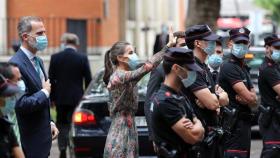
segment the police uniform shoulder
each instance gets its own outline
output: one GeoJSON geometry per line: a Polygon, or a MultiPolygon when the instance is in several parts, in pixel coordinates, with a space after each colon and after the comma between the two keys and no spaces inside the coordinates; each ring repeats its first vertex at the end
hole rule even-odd
{"type": "Polygon", "coordinates": [[[230,61],[225,61],[221,66],[221,68],[226,69],[230,69],[237,66],[235,63],[229,60],[230,61]]]}
{"type": "Polygon", "coordinates": [[[160,102],[164,102],[168,101],[171,102],[169,101],[173,102],[177,100],[178,100],[179,96],[178,95],[173,93],[170,91],[159,91],[157,94],[157,100],[160,102]]]}

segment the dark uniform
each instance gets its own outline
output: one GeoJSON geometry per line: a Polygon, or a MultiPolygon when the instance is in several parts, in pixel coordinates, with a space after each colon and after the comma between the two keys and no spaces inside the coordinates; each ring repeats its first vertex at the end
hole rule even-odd
{"type": "MultiPolygon", "coordinates": [[[[250,156],[251,127],[251,111],[248,105],[242,105],[238,102],[237,102],[235,98],[237,94],[233,88],[234,84],[239,82],[243,82],[249,91],[253,86],[250,78],[249,71],[249,67],[244,63],[243,59],[236,58],[234,55],[231,55],[229,60],[225,62],[221,65],[219,79],[219,85],[228,93],[229,99],[229,108],[236,110],[236,115],[232,116],[234,117],[225,116],[224,121],[224,125],[229,124],[232,126],[231,130],[231,134],[225,136],[224,145],[224,152],[225,158],[249,158],[250,156]]],[[[240,33],[238,29],[232,30],[229,35],[234,38],[233,40],[238,37],[246,38],[247,42],[249,39],[249,35],[250,31],[244,27],[240,33]]]]}
{"type": "MultiPolygon", "coordinates": [[[[14,157],[13,152],[13,148],[18,147],[19,145],[17,139],[15,135],[12,127],[12,123],[4,116],[3,115],[1,111],[0,112],[0,157],[3,158],[10,158],[14,157]]],[[[8,71],[4,68],[3,69],[3,64],[0,64],[0,72],[1,70],[0,77],[0,95],[1,99],[15,95],[19,90],[17,86],[10,84],[9,84],[1,73],[4,71],[8,71]]],[[[2,102],[2,99],[1,101],[0,105],[2,102]]],[[[1,105],[0,106],[4,106],[5,105],[1,105]]]]}
{"type": "MultiPolygon", "coordinates": [[[[194,116],[195,116],[192,108],[186,97],[183,96],[182,93],[178,92],[164,84],[162,84],[160,88],[157,92],[152,99],[151,108],[151,122],[153,134],[153,138],[158,150],[158,156],[160,157],[181,158],[186,158],[188,154],[188,150],[190,149],[191,145],[186,143],[171,127],[181,119],[185,117],[193,121],[194,116]]],[[[164,62],[167,60],[171,61],[177,64],[181,63],[187,64],[188,68],[192,69],[194,71],[200,71],[199,67],[194,63],[193,55],[191,50],[187,50],[182,48],[171,48],[169,52],[164,56],[164,62]]]]}
{"type": "Polygon", "coordinates": [[[17,141],[17,139],[15,135],[12,127],[12,123],[5,118],[4,116],[0,116],[0,157],[3,158],[11,158],[13,157],[12,153],[13,151],[11,150],[15,147],[18,147],[19,145],[17,141]]]}
{"type": "MultiPolygon", "coordinates": [[[[258,82],[261,99],[261,105],[267,110],[262,110],[260,115],[259,122],[260,131],[262,135],[263,141],[263,147],[262,154],[261,158],[278,158],[280,155],[280,112],[279,101],[275,98],[279,95],[273,90],[274,85],[280,84],[280,72],[279,63],[273,61],[271,58],[265,57],[263,64],[260,67],[258,82]]],[[[276,35],[272,35],[265,38],[265,45],[272,46],[280,46],[280,39],[276,35]]]]}
{"type": "MultiPolygon", "coordinates": [[[[191,104],[192,104],[196,114],[201,121],[205,130],[205,140],[204,142],[199,145],[201,149],[202,158],[203,157],[216,158],[220,158],[220,153],[218,147],[218,137],[212,140],[210,144],[207,144],[205,141],[213,136],[209,134],[214,132],[212,130],[218,126],[218,118],[216,110],[212,110],[204,108],[203,109],[196,105],[196,101],[197,97],[194,94],[194,92],[203,89],[207,88],[212,92],[210,93],[215,93],[215,86],[216,84],[210,71],[210,70],[206,64],[198,59],[199,58],[195,58],[195,60],[197,64],[204,71],[198,72],[197,73],[197,77],[195,81],[191,86],[186,89],[183,89],[184,93],[187,95],[190,100],[191,104]]],[[[213,34],[208,26],[204,25],[195,25],[195,26],[188,28],[186,32],[186,42],[187,44],[190,39],[193,40],[195,39],[200,40],[216,40],[220,37],[218,36],[213,34]]]]}
{"type": "Polygon", "coordinates": [[[187,157],[187,152],[191,146],[185,143],[183,139],[178,135],[175,132],[171,127],[178,121],[183,117],[190,118],[188,119],[192,120],[194,115],[192,109],[186,107],[190,106],[185,98],[180,94],[175,91],[171,88],[163,84],[162,85],[159,90],[156,94],[153,100],[152,107],[153,105],[152,118],[152,127],[154,135],[154,140],[157,146],[159,147],[162,145],[166,144],[165,148],[169,151],[175,151],[179,152],[178,157],[187,157]]]}

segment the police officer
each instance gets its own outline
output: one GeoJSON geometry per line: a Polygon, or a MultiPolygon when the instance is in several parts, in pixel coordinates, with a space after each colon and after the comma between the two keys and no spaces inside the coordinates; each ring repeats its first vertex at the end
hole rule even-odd
{"type": "MultiPolygon", "coordinates": [[[[22,149],[21,149],[14,132],[12,126],[13,124],[9,121],[7,117],[3,115],[1,111],[0,112],[0,157],[3,158],[24,158],[24,155],[22,149]]],[[[8,83],[2,74],[0,72],[0,108],[4,106],[5,106],[5,101],[7,97],[10,97],[14,95],[19,91],[18,87],[12,84],[8,83]]],[[[0,66],[0,70],[3,67],[1,62],[0,66]]]]}
{"type": "Polygon", "coordinates": [[[230,30],[229,34],[230,36],[230,40],[228,45],[231,50],[231,54],[230,59],[222,64],[220,68],[219,83],[222,88],[228,93],[230,102],[229,105],[230,108],[236,110],[236,115],[229,116],[225,116],[224,120],[224,124],[228,126],[229,125],[231,126],[229,130],[230,130],[231,134],[226,136],[224,143],[224,154],[225,158],[250,158],[251,120],[251,108],[256,106],[257,100],[256,94],[251,81],[249,73],[249,69],[244,61],[245,55],[248,51],[249,45],[250,45],[249,38],[250,31],[244,27],[230,30]]]}
{"type": "Polygon", "coordinates": [[[226,92],[213,81],[212,75],[208,67],[205,63],[208,55],[212,55],[215,51],[216,41],[219,37],[218,35],[214,34],[211,30],[208,25],[195,25],[190,27],[186,31],[186,36],[185,40],[188,47],[193,50],[195,57],[196,62],[203,71],[196,73],[197,77],[194,83],[184,90],[185,94],[189,97],[192,104],[198,117],[202,122],[205,129],[205,138],[204,143],[201,143],[200,145],[202,157],[219,158],[222,153],[220,152],[217,144],[219,140],[220,133],[218,133],[214,130],[218,128],[218,120],[217,111],[220,106],[224,106],[228,104],[228,97],[226,92]]]}
{"type": "MultiPolygon", "coordinates": [[[[154,93],[157,92],[161,85],[164,80],[165,76],[163,68],[161,63],[158,67],[151,72],[149,81],[147,86],[147,90],[144,107],[145,116],[147,121],[148,130],[149,134],[149,138],[151,141],[153,137],[152,135],[151,124],[150,122],[151,118],[150,107],[151,99],[154,93]]],[[[175,47],[182,47],[186,45],[185,40],[185,32],[183,31],[176,31],[178,32],[174,32],[173,35],[176,39],[175,47]]]]}
{"type": "Polygon", "coordinates": [[[194,61],[193,52],[190,50],[182,48],[169,48],[166,55],[164,57],[163,63],[163,67],[165,75],[165,79],[163,83],[158,91],[153,98],[151,106],[152,112],[151,121],[154,138],[154,141],[157,147],[157,152],[159,157],[182,158],[187,157],[188,151],[192,144],[194,144],[202,140],[204,135],[204,129],[199,119],[197,119],[187,99],[182,95],[181,91],[181,87],[189,85],[194,81],[193,78],[196,71],[200,71],[200,68],[196,65],[194,61]]]}
{"type": "Polygon", "coordinates": [[[260,117],[259,122],[260,131],[262,135],[263,141],[263,146],[261,158],[278,158],[280,154],[280,109],[279,105],[280,87],[280,71],[279,67],[280,55],[280,39],[277,35],[273,34],[264,39],[266,51],[265,54],[265,58],[260,68],[258,82],[261,99],[262,108],[260,117]]]}

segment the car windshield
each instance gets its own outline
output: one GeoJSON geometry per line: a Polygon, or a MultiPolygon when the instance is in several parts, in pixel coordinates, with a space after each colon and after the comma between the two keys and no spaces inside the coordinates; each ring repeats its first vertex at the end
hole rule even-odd
{"type": "MultiPolygon", "coordinates": [[[[97,72],[93,78],[93,79],[90,84],[85,93],[85,96],[86,98],[98,96],[109,96],[109,93],[103,80],[104,69],[100,70],[102,71],[97,72]]],[[[146,92],[150,74],[146,74],[138,83],[138,92],[139,96],[141,96],[145,97],[146,92]]]]}

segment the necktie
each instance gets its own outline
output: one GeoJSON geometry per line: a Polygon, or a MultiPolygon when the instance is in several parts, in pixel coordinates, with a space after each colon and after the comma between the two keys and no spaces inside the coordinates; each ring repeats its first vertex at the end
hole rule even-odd
{"type": "Polygon", "coordinates": [[[215,82],[216,83],[217,83],[218,71],[216,70],[215,69],[212,73],[213,79],[215,82]]]}
{"type": "Polygon", "coordinates": [[[34,65],[37,72],[41,80],[44,81],[44,75],[41,69],[40,64],[39,58],[35,56],[33,59],[34,65]]]}
{"type": "Polygon", "coordinates": [[[39,75],[40,75],[40,66],[38,57],[35,56],[33,59],[34,65],[36,70],[39,75]]]}

